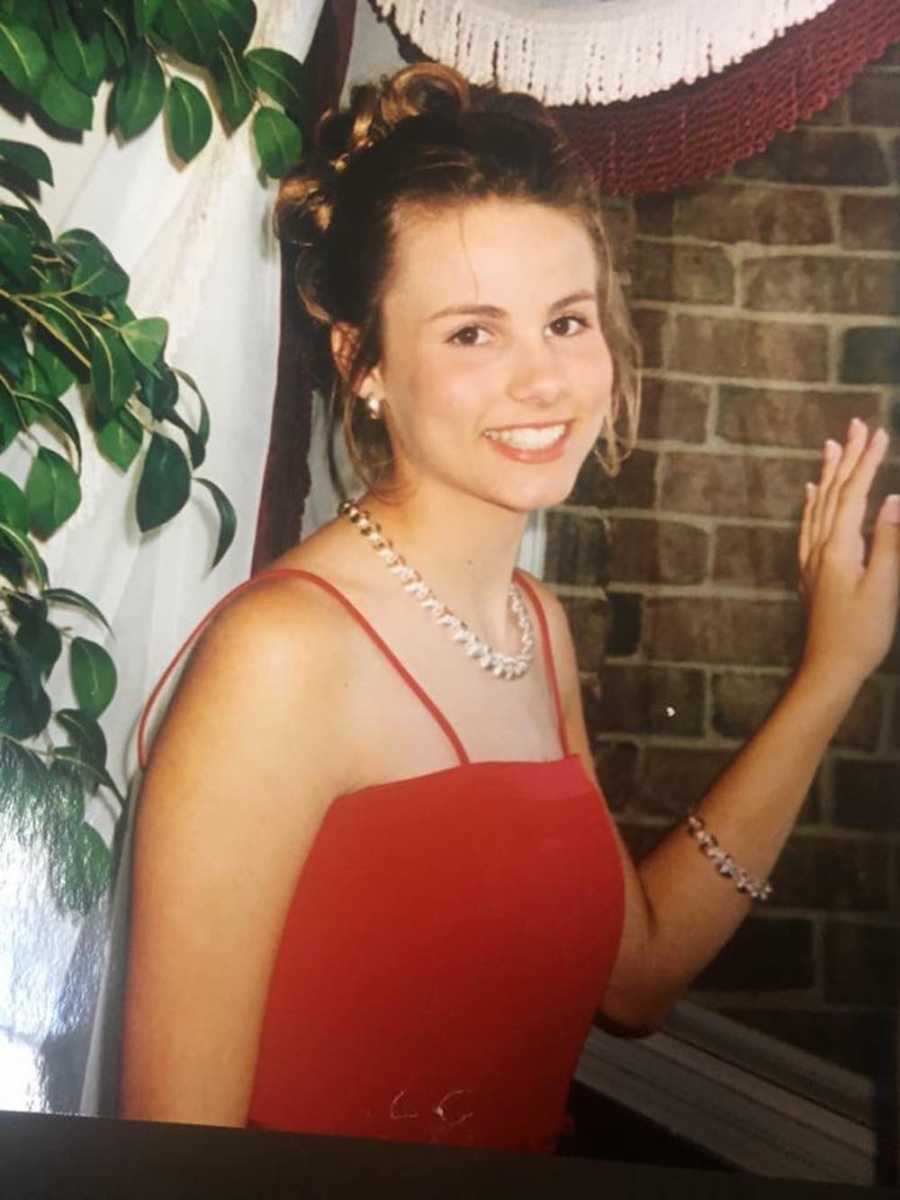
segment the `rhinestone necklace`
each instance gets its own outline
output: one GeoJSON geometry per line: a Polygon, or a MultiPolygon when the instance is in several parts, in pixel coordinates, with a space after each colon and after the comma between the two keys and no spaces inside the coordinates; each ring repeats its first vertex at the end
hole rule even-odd
{"type": "Polygon", "coordinates": [[[529,668],[534,656],[534,638],[532,624],[520,590],[516,585],[511,583],[508,595],[509,607],[518,627],[521,641],[520,654],[507,655],[495,650],[487,643],[479,638],[466,624],[439,601],[414,568],[410,567],[385,536],[377,522],[367,512],[349,500],[341,503],[338,509],[338,516],[346,516],[384,561],[389,571],[400,579],[405,591],[417,600],[439,625],[448,628],[453,642],[460,644],[466,655],[499,679],[512,680],[522,677],[529,668]]]}

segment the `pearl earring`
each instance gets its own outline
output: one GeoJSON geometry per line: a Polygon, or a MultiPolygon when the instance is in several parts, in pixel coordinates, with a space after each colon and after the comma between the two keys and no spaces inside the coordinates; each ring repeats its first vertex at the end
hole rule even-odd
{"type": "Polygon", "coordinates": [[[381,417],[382,400],[374,394],[369,394],[364,400],[367,411],[371,419],[376,420],[381,417]]]}

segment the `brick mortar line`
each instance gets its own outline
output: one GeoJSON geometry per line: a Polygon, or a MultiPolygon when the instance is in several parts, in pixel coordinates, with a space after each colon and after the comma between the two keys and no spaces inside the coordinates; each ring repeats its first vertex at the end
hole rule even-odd
{"type": "MultiPolygon", "coordinates": [[[[855,313],[825,311],[804,313],[791,310],[772,310],[740,308],[735,303],[718,305],[680,300],[668,300],[640,298],[632,306],[634,310],[661,312],[675,316],[703,317],[727,321],[738,319],[759,324],[788,326],[819,327],[841,331],[860,326],[896,328],[899,314],[855,313]]],[[[825,384],[824,380],[810,380],[809,384],[825,384]]],[[[663,366],[654,370],[667,370],[663,366]]]]}
{"type": "MultiPolygon", "coordinates": [[[[792,242],[778,243],[758,243],[746,238],[736,242],[726,242],[683,235],[659,235],[637,234],[633,241],[664,245],[686,246],[690,248],[717,248],[734,253],[738,261],[731,264],[740,268],[753,258],[763,260],[775,258],[815,257],[845,259],[860,259],[900,263],[900,246],[887,250],[854,250],[842,247],[839,243],[816,243],[808,244],[792,242]],[[752,254],[748,256],[746,247],[754,247],[752,254]]],[[[642,297],[635,296],[635,302],[642,302],[642,297]]],[[[676,303],[691,303],[684,301],[672,301],[676,303]]],[[[900,203],[900,192],[897,197],[900,203]]]]}
{"type": "MultiPolygon", "coordinates": [[[[662,382],[680,382],[704,384],[711,389],[736,385],[749,390],[773,390],[766,384],[759,386],[755,377],[737,376],[731,377],[717,375],[713,376],[673,368],[651,367],[643,367],[640,375],[662,382]]],[[[895,394],[898,385],[884,382],[871,384],[836,382],[830,383],[821,383],[792,380],[785,380],[778,383],[774,390],[787,391],[805,392],[813,388],[824,389],[847,397],[857,394],[868,394],[873,392],[895,394]]]]}
{"type": "MultiPolygon", "coordinates": [[[[594,733],[594,744],[614,743],[624,736],[640,747],[669,749],[708,750],[734,752],[740,751],[746,743],[747,737],[729,737],[713,731],[709,736],[644,733],[625,730],[611,730],[594,733]]],[[[881,756],[874,752],[862,750],[849,746],[831,744],[827,753],[837,759],[848,762],[866,762],[875,761],[886,764],[900,764],[900,752],[881,756]]],[[[898,800],[898,811],[900,811],[900,800],[898,800]]],[[[896,835],[900,839],[900,829],[896,835]]],[[[863,833],[873,831],[859,830],[863,833]]]]}
{"type": "MultiPolygon", "coordinates": [[[[742,674],[755,675],[765,678],[769,677],[775,680],[782,679],[786,681],[790,677],[791,669],[787,668],[768,666],[756,664],[749,664],[740,670],[742,674]]],[[[622,656],[609,656],[606,661],[610,666],[625,666],[634,665],[629,659],[622,656]]],[[[719,670],[717,664],[705,663],[703,667],[712,671],[719,670]]],[[[652,667],[658,666],[656,662],[644,664],[652,667]]],[[[647,734],[648,737],[656,736],[647,734]]]]}
{"type": "MultiPolygon", "coordinates": [[[[821,456],[821,449],[817,447],[789,447],[751,442],[737,442],[728,440],[717,434],[712,441],[700,443],[681,442],[670,438],[639,438],[635,444],[637,448],[660,452],[695,453],[705,455],[714,454],[718,457],[752,458],[757,459],[768,458],[780,460],[817,461],[821,456]]],[[[900,454],[893,456],[900,463],[900,454]]]]}
{"type": "MultiPolygon", "coordinates": [[[[796,824],[789,835],[790,839],[800,838],[804,840],[820,839],[833,841],[839,844],[854,843],[877,845],[884,844],[885,837],[889,837],[888,849],[900,849],[900,834],[886,835],[883,831],[859,830],[834,824],[825,824],[820,822],[796,824]]],[[[682,816],[667,818],[621,810],[613,813],[616,822],[629,828],[664,832],[670,830],[677,829],[683,820],[682,816]]],[[[811,910],[817,912],[823,910],[811,910]]]]}
{"type": "Polygon", "coordinates": [[[799,530],[799,520],[783,520],[776,518],[721,517],[704,514],[679,515],[668,510],[623,508],[603,509],[597,506],[563,505],[555,507],[549,511],[563,515],[578,516],[598,523],[616,519],[652,521],[659,524],[678,524],[700,529],[705,532],[714,532],[720,526],[732,528],[743,528],[749,525],[754,528],[769,528],[775,530],[788,531],[799,530]]]}
{"type": "Polygon", "coordinates": [[[699,598],[717,598],[733,600],[761,600],[773,603],[788,600],[799,602],[796,590],[792,588],[755,588],[748,586],[731,585],[711,580],[705,580],[698,584],[646,583],[636,582],[632,584],[625,581],[610,584],[606,590],[610,594],[627,594],[632,594],[639,589],[641,594],[651,598],[663,598],[695,600],[699,598]]]}
{"type": "MultiPolygon", "coordinates": [[[[827,191],[843,195],[860,196],[879,196],[896,195],[898,191],[898,183],[894,181],[884,184],[873,185],[838,183],[815,181],[798,182],[747,178],[730,174],[714,176],[715,184],[785,191],[792,190],[800,190],[818,192],[827,191]]],[[[873,133],[883,149],[881,135],[900,135],[900,129],[866,130],[873,133]]]]}

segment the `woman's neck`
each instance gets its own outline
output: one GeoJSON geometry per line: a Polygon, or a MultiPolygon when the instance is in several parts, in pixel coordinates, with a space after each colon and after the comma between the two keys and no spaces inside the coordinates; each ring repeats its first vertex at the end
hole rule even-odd
{"type": "Polygon", "coordinates": [[[502,643],[510,637],[508,591],[528,516],[455,492],[449,496],[420,488],[413,494],[382,501],[370,493],[359,504],[381,525],[384,534],[409,564],[417,570],[439,600],[473,626],[481,636],[502,643]]]}

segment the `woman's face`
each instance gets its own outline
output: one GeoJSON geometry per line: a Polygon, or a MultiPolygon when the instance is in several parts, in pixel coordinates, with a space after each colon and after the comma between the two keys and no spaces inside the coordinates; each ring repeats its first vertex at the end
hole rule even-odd
{"type": "Polygon", "coordinates": [[[535,203],[492,199],[434,213],[406,207],[396,214],[396,254],[383,305],[383,357],[361,390],[382,396],[396,463],[395,482],[421,489],[464,494],[518,512],[561,502],[572,490],[578,470],[594,444],[611,402],[612,362],[598,319],[596,254],[589,234],[576,218],[535,203]]]}

